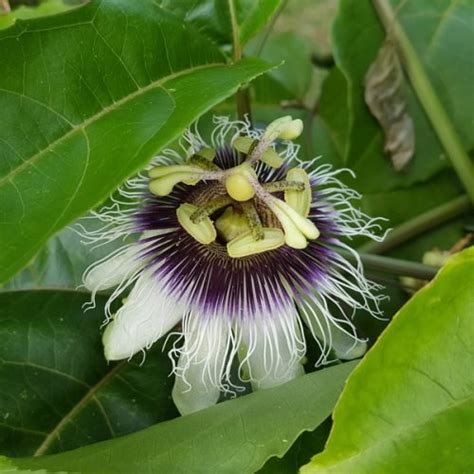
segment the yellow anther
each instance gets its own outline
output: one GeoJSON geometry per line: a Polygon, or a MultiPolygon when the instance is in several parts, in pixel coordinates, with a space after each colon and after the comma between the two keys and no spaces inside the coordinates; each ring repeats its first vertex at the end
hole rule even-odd
{"type": "Polygon", "coordinates": [[[180,182],[186,182],[186,184],[195,185],[199,180],[199,176],[194,173],[184,172],[178,172],[169,174],[159,178],[153,179],[149,184],[149,188],[152,193],[158,196],[165,196],[171,193],[172,190],[175,185],[180,182]]]}
{"type": "Polygon", "coordinates": [[[308,219],[302,216],[286,203],[276,198],[275,197],[269,205],[273,212],[279,220],[284,230],[285,236],[285,240],[288,246],[300,249],[307,247],[307,239],[313,240],[318,238],[320,234],[316,226],[308,219]]]}
{"type": "Polygon", "coordinates": [[[197,154],[196,155],[206,158],[207,160],[212,162],[216,154],[216,152],[214,149],[210,148],[204,148],[195,153],[197,154]]]}
{"type": "Polygon", "coordinates": [[[255,196],[255,190],[249,180],[250,179],[256,179],[255,173],[251,166],[243,164],[233,169],[231,174],[227,178],[225,182],[227,193],[235,200],[240,202],[249,200],[255,196]]]}
{"type": "Polygon", "coordinates": [[[275,214],[279,220],[283,228],[284,234],[284,238],[287,245],[293,248],[299,249],[303,249],[307,247],[307,240],[303,234],[287,215],[282,211],[276,207],[271,209],[275,214]]]}
{"type": "Polygon", "coordinates": [[[275,140],[273,139],[280,138],[286,140],[292,140],[298,137],[302,133],[303,127],[303,122],[299,119],[294,119],[290,116],[285,116],[275,120],[269,124],[264,133],[264,137],[270,140],[275,140]]]}
{"type": "Polygon", "coordinates": [[[159,166],[155,167],[149,171],[149,175],[152,179],[149,184],[149,188],[152,193],[159,196],[165,196],[171,193],[172,189],[177,183],[182,182],[189,185],[195,185],[200,179],[200,172],[203,171],[196,167],[187,165],[174,165],[170,166],[159,166]]]}
{"type": "Polygon", "coordinates": [[[201,176],[198,174],[188,174],[186,178],[181,180],[184,184],[193,186],[197,184],[201,179],[201,176]]]}
{"type": "Polygon", "coordinates": [[[289,181],[300,183],[304,183],[304,189],[301,191],[290,189],[285,190],[284,198],[287,204],[297,212],[304,217],[308,217],[311,205],[312,193],[309,178],[306,172],[300,168],[293,168],[288,171],[286,178],[289,181]]]}
{"type": "Polygon", "coordinates": [[[171,165],[169,166],[165,165],[161,166],[162,165],[152,168],[149,172],[149,177],[153,179],[158,178],[177,173],[189,173],[199,171],[196,167],[185,165],[171,165]]]}
{"type": "MultiPolygon", "coordinates": [[[[269,148],[262,154],[261,161],[274,168],[278,168],[282,166],[283,160],[273,148],[269,148]]],[[[243,153],[248,154],[255,140],[250,137],[239,137],[234,140],[232,144],[234,148],[243,153]]]]}
{"type": "Polygon", "coordinates": [[[204,218],[197,223],[192,222],[191,215],[198,210],[198,207],[188,203],[183,203],[177,210],[177,217],[180,224],[186,232],[192,236],[197,241],[203,244],[209,244],[216,240],[217,234],[213,223],[209,217],[204,218]]]}
{"type": "Polygon", "coordinates": [[[293,140],[300,136],[303,130],[303,123],[301,119],[295,119],[286,125],[279,134],[279,138],[286,140],[293,140]]]}
{"type": "Polygon", "coordinates": [[[245,233],[249,231],[250,229],[246,216],[242,213],[236,212],[232,207],[228,207],[222,215],[215,221],[215,226],[221,238],[228,242],[245,233]]]}
{"type": "Polygon", "coordinates": [[[240,258],[276,249],[285,243],[285,238],[282,231],[280,229],[272,228],[263,228],[264,238],[260,240],[255,240],[250,230],[231,241],[227,244],[227,251],[230,257],[235,258],[240,258]]]}

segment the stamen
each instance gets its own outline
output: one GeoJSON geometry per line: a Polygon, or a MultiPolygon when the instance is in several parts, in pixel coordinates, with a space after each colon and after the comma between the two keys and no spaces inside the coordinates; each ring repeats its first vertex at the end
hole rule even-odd
{"type": "MultiPolygon", "coordinates": [[[[256,147],[258,145],[259,141],[250,137],[239,137],[234,140],[232,144],[234,148],[243,153],[247,154],[251,154],[256,147]]],[[[282,166],[283,160],[273,148],[267,148],[263,153],[260,159],[265,163],[270,166],[274,168],[278,168],[282,166]]]]}
{"type": "Polygon", "coordinates": [[[201,178],[199,174],[191,172],[174,172],[152,180],[149,184],[149,190],[154,194],[158,196],[165,196],[169,195],[172,191],[174,186],[180,182],[190,185],[195,185],[201,178]]]}
{"type": "Polygon", "coordinates": [[[202,149],[197,152],[196,152],[194,156],[202,157],[211,162],[213,161],[216,155],[216,150],[212,148],[202,148],[202,149]]]}
{"type": "Polygon", "coordinates": [[[242,208],[246,217],[253,236],[256,240],[260,240],[264,238],[263,226],[260,218],[254,205],[250,200],[246,202],[242,202],[241,205],[242,208]]]}
{"type": "Polygon", "coordinates": [[[262,184],[262,186],[266,191],[270,193],[281,192],[289,190],[298,191],[302,191],[305,189],[305,185],[299,181],[289,180],[281,180],[281,181],[266,183],[262,184]]]}
{"type": "Polygon", "coordinates": [[[160,165],[162,166],[157,166],[151,169],[148,174],[150,178],[154,179],[163,177],[171,174],[178,173],[185,173],[183,172],[191,173],[195,173],[200,171],[195,166],[183,165],[160,165]]]}
{"type": "Polygon", "coordinates": [[[286,203],[278,199],[274,198],[275,203],[294,223],[307,238],[311,240],[317,239],[320,235],[319,231],[313,222],[306,218],[302,216],[292,208],[286,203]]]}
{"type": "Polygon", "coordinates": [[[265,152],[270,146],[273,141],[278,138],[286,140],[291,140],[297,138],[301,133],[303,129],[303,122],[299,119],[293,120],[291,116],[285,116],[273,121],[266,129],[257,145],[249,152],[246,163],[253,164],[262,158],[265,152]]]}
{"type": "Polygon", "coordinates": [[[299,249],[304,249],[307,245],[307,239],[313,240],[319,237],[319,231],[315,225],[309,220],[302,216],[287,204],[279,199],[272,197],[271,201],[267,201],[267,204],[279,220],[284,230],[286,243],[291,247],[299,249]]]}
{"type": "Polygon", "coordinates": [[[208,202],[202,206],[199,206],[195,212],[190,216],[191,221],[196,224],[206,217],[212,214],[218,210],[234,202],[230,196],[225,195],[214,199],[208,202]]]}
{"type": "Polygon", "coordinates": [[[212,171],[219,171],[220,169],[217,165],[212,162],[212,158],[210,161],[209,159],[198,154],[191,156],[191,158],[187,161],[190,163],[202,169],[212,171]]]}
{"type": "Polygon", "coordinates": [[[302,133],[303,127],[303,122],[299,119],[294,119],[290,116],[285,116],[275,120],[269,124],[264,133],[264,137],[268,138],[272,141],[277,138],[280,138],[284,140],[292,140],[298,137],[302,133]]]}
{"type": "Polygon", "coordinates": [[[184,203],[178,208],[176,212],[178,220],[183,229],[187,232],[197,241],[206,245],[211,243],[216,240],[217,234],[213,223],[209,217],[205,217],[198,223],[194,223],[190,217],[199,209],[195,206],[188,203],[184,203]]]}
{"type": "Polygon", "coordinates": [[[287,174],[287,178],[290,182],[302,184],[302,189],[286,189],[285,192],[284,198],[288,205],[305,218],[309,215],[311,205],[312,193],[310,182],[306,171],[301,168],[291,168],[287,174]]]}
{"type": "Polygon", "coordinates": [[[272,228],[263,228],[263,239],[256,241],[251,231],[245,233],[234,239],[227,244],[227,251],[230,257],[235,258],[240,258],[268,251],[273,250],[281,246],[285,243],[285,239],[283,233],[280,229],[272,228]]]}

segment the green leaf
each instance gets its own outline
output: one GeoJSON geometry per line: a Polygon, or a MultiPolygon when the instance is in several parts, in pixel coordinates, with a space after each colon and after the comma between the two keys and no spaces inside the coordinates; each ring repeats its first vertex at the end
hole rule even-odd
{"type": "Polygon", "coordinates": [[[245,44],[261,30],[274,14],[282,2],[282,0],[261,0],[256,2],[253,0],[241,1],[242,4],[241,9],[247,13],[240,26],[240,41],[243,46],[245,44]]]}
{"type": "Polygon", "coordinates": [[[302,433],[282,458],[273,457],[267,461],[263,468],[258,471],[258,474],[297,474],[301,465],[307,463],[315,453],[315,449],[319,452],[323,450],[331,427],[331,421],[329,418],[320,425],[314,431],[302,433]]]}
{"type": "MultiPolygon", "coordinates": [[[[345,156],[346,164],[358,174],[359,189],[364,192],[374,192],[398,188],[428,179],[449,163],[440,144],[411,87],[406,88],[408,111],[415,123],[415,153],[407,173],[397,174],[393,170],[388,157],[383,153],[383,134],[364,102],[363,93],[364,78],[383,41],[384,31],[370,2],[361,2],[354,0],[342,0],[333,32],[336,62],[347,79],[350,120],[349,137],[349,146],[345,156]]],[[[474,15],[472,4],[451,0],[440,2],[428,0],[406,0],[397,11],[397,18],[423,63],[438,94],[455,126],[460,133],[468,150],[473,148],[474,142],[469,117],[474,106],[474,95],[470,92],[474,78],[474,70],[468,49],[474,40],[474,29],[470,23],[463,20],[474,15]]],[[[396,9],[400,1],[393,1],[396,9]]]]}
{"type": "Polygon", "coordinates": [[[328,417],[341,390],[345,379],[356,363],[350,362],[307,375],[276,388],[260,391],[181,418],[162,423],[137,433],[57,455],[41,458],[15,459],[14,464],[19,467],[29,469],[65,470],[69,472],[94,473],[98,471],[102,473],[159,472],[167,473],[178,472],[207,473],[211,472],[252,473],[259,469],[270,456],[282,456],[299,434],[306,430],[312,430],[328,417]]]}
{"type": "Polygon", "coordinates": [[[84,243],[83,238],[78,232],[80,225],[90,230],[96,229],[104,225],[98,220],[90,215],[85,218],[80,219],[64,229],[48,240],[31,262],[20,272],[2,286],[0,290],[25,289],[42,289],[46,288],[75,289],[82,285],[82,277],[85,271],[89,266],[105,257],[118,248],[124,245],[124,241],[116,240],[98,247],[84,243]]]}
{"type": "Polygon", "coordinates": [[[468,473],[474,470],[472,446],[474,419],[474,314],[474,297],[472,289],[474,278],[474,247],[453,257],[430,284],[418,293],[404,306],[384,333],[350,377],[334,413],[334,425],[325,450],[302,469],[302,473],[352,473],[383,472],[384,474],[410,472],[426,473],[439,472],[468,473]]]}
{"type": "Polygon", "coordinates": [[[230,17],[228,0],[155,0],[156,4],[163,8],[182,20],[189,25],[192,25],[195,29],[221,46],[226,46],[232,44],[232,30],[230,17]]]}
{"type": "Polygon", "coordinates": [[[347,100],[347,87],[345,78],[341,71],[335,67],[330,72],[323,82],[319,104],[318,111],[314,118],[312,138],[312,148],[316,155],[322,155],[325,160],[330,162],[339,167],[343,166],[345,153],[347,148],[348,121],[347,100]]]}
{"type": "Polygon", "coordinates": [[[268,64],[256,59],[246,59],[232,66],[225,65],[223,56],[213,44],[193,30],[189,30],[176,18],[147,0],[96,0],[85,6],[63,14],[20,22],[0,33],[0,62],[4,65],[0,81],[0,108],[3,112],[0,127],[0,281],[4,281],[29,261],[47,238],[102,200],[119,184],[145,164],[154,153],[176,137],[198,116],[234,92],[242,82],[250,80],[268,69],[268,64]]]}
{"type": "Polygon", "coordinates": [[[240,41],[242,45],[246,43],[262,29],[271,18],[283,1],[281,0],[160,0],[155,0],[156,3],[192,25],[198,30],[222,46],[232,44],[232,26],[229,6],[229,2],[233,2],[236,13],[239,30],[240,41]]]}
{"type": "Polygon", "coordinates": [[[70,291],[13,291],[0,293],[0,408],[0,448],[3,455],[18,456],[59,452],[128,433],[176,416],[177,412],[169,397],[172,379],[168,377],[171,370],[171,363],[159,344],[144,358],[141,354],[129,362],[107,365],[103,353],[99,328],[103,320],[104,297],[98,297],[96,309],[84,313],[80,307],[89,298],[89,294],[70,291]]]}
{"type": "Polygon", "coordinates": [[[259,104],[266,104],[277,105],[280,101],[294,99],[302,101],[310,86],[313,70],[310,60],[311,56],[310,46],[303,38],[293,32],[288,32],[269,36],[263,47],[259,52],[259,41],[252,42],[245,50],[249,55],[257,55],[263,59],[272,63],[281,65],[268,73],[257,78],[252,84],[255,91],[255,101],[259,104]]]}

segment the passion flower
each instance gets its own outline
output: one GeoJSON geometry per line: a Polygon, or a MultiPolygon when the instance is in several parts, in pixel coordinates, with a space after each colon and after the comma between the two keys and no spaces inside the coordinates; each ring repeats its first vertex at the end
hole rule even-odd
{"type": "Polygon", "coordinates": [[[274,121],[264,131],[252,130],[248,123],[217,117],[211,143],[206,144],[196,130],[186,132],[182,141],[182,153],[167,149],[151,163],[146,172],[128,181],[119,191],[122,199],[114,199],[114,205],[95,214],[104,224],[102,229],[85,234],[89,240],[98,243],[133,236],[134,240],[90,267],[84,275],[85,286],[93,293],[115,287],[106,307],[106,328],[102,339],[107,360],[126,359],[147,348],[174,328],[179,337],[170,350],[175,376],[173,398],[182,415],[216,404],[222,392],[234,392],[248,380],[255,389],[271,387],[288,381],[304,373],[302,362],[306,352],[307,334],[312,335],[322,349],[318,364],[326,362],[333,349],[336,357],[348,359],[362,355],[366,342],[357,336],[352,317],[357,309],[363,309],[375,315],[379,314],[377,285],[365,279],[358,255],[340,239],[362,235],[381,240],[373,233],[381,229],[376,219],[371,219],[350,204],[360,196],[340,182],[330,165],[318,165],[317,159],[307,162],[298,160],[298,147],[290,141],[301,133],[302,121],[286,117],[274,121]],[[111,303],[129,290],[126,300],[114,315],[111,311],[111,303]],[[341,253],[351,253],[356,264],[351,264],[341,253]]]}

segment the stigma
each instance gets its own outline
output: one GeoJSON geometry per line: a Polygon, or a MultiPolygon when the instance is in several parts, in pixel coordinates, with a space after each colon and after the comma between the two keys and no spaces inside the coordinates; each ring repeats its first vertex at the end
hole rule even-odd
{"type": "Polygon", "coordinates": [[[227,253],[230,258],[238,259],[273,250],[284,245],[297,249],[305,249],[309,241],[317,239],[320,234],[315,224],[309,218],[313,194],[309,177],[302,167],[290,168],[278,153],[275,140],[292,140],[301,134],[303,126],[301,120],[286,116],[276,120],[257,136],[240,136],[233,139],[231,146],[238,159],[235,166],[224,169],[215,162],[216,150],[204,149],[193,153],[183,164],[168,166],[157,166],[149,171],[149,191],[158,196],[170,196],[176,186],[191,186],[187,201],[181,203],[176,212],[177,223],[200,244],[219,247],[227,253]],[[257,172],[257,168],[278,171],[272,174],[257,172]],[[273,180],[268,176],[277,176],[273,180]]]}

